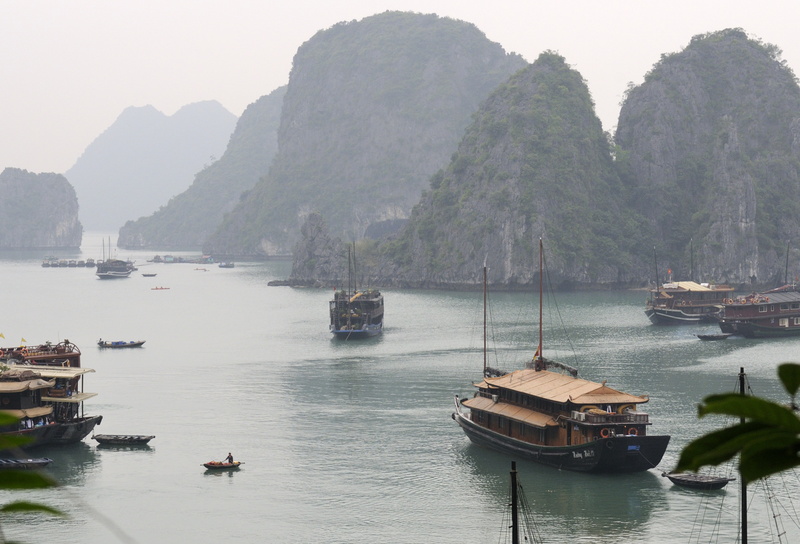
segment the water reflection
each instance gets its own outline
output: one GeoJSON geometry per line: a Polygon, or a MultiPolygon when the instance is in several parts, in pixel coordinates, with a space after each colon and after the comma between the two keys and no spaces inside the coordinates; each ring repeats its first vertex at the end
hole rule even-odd
{"type": "Polygon", "coordinates": [[[83,441],[79,443],[55,446],[45,446],[35,449],[36,456],[53,458],[53,462],[48,466],[47,470],[62,486],[82,486],[91,475],[100,471],[100,462],[94,449],[83,441]]]}
{"type": "MultiPolygon", "coordinates": [[[[666,509],[665,489],[658,476],[651,471],[623,475],[587,474],[558,470],[532,462],[517,460],[518,478],[524,489],[538,526],[550,528],[544,532],[582,538],[590,534],[601,539],[604,535],[619,541],[634,541],[636,532],[647,526],[653,513],[666,509]]],[[[503,508],[508,499],[508,475],[511,457],[467,443],[455,461],[470,473],[470,479],[485,501],[503,508]]]]}

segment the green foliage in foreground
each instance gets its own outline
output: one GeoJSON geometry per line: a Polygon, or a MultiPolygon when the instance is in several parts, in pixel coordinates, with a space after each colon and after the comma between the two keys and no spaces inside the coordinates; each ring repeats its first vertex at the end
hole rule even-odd
{"type": "MultiPolygon", "coordinates": [[[[56,481],[41,472],[21,470],[5,470],[0,470],[0,489],[13,491],[52,488],[58,485],[56,481]]],[[[45,505],[26,501],[16,501],[0,506],[0,513],[23,513],[36,512],[64,516],[63,512],[45,505]]],[[[27,438],[17,437],[0,436],[0,451],[6,451],[17,448],[29,440],[27,438]]],[[[7,414],[0,413],[0,426],[17,424],[20,420],[7,414]]],[[[0,542],[7,542],[4,537],[0,528],[0,542]]],[[[6,544],[13,544],[11,541],[6,544]]]]}
{"type": "Polygon", "coordinates": [[[739,471],[744,481],[749,482],[800,466],[800,419],[797,414],[796,395],[800,385],[800,365],[795,363],[784,363],[779,366],[778,375],[791,400],[791,404],[787,407],[762,398],[732,393],[708,396],[699,407],[699,418],[709,414],[721,414],[743,418],[743,423],[712,432],[693,441],[683,449],[676,471],[695,471],[704,466],[721,464],[739,455],[739,471]]]}

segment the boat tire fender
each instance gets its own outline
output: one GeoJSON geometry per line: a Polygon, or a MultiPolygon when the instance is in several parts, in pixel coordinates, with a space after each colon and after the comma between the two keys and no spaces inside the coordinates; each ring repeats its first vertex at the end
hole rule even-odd
{"type": "Polygon", "coordinates": [[[610,435],[611,434],[609,429],[607,428],[603,428],[600,432],[600,436],[603,438],[608,438],[610,435]]]}

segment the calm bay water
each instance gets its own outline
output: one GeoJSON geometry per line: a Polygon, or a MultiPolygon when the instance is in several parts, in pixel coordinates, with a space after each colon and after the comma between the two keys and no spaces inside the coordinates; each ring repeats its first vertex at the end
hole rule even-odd
{"type": "MultiPolygon", "coordinates": [[[[269,280],[288,277],[289,262],[242,263],[229,270],[210,265],[145,263],[154,253],[120,251],[118,257],[135,259],[140,268],[130,279],[101,281],[88,269],[41,269],[42,252],[0,253],[4,300],[3,345],[70,339],[83,350],[83,365],[97,370],[86,377],[86,389],[100,394],[86,403],[87,412],[105,416],[98,433],[156,434],[149,450],[102,449],[91,439],[69,447],[41,449],[35,453],[55,459],[49,472],[64,485],[57,491],[0,494],[3,503],[23,498],[41,501],[70,513],[67,520],[30,514],[0,517],[6,538],[28,542],[105,543],[242,542],[411,543],[496,542],[503,526],[511,458],[471,445],[451,418],[453,394],[471,395],[470,383],[480,378],[482,309],[478,293],[386,290],[386,330],[382,337],[362,342],[333,342],[326,326],[329,291],[266,286],[269,280]],[[229,451],[245,464],[240,472],[205,474],[202,462],[222,459],[229,451]],[[141,350],[98,350],[97,338],[148,341],[141,350]]],[[[716,418],[696,419],[696,404],[708,393],[733,391],[739,367],[744,366],[755,394],[786,401],[774,374],[777,363],[800,359],[800,339],[699,341],[694,335],[714,328],[659,328],[650,326],[643,312],[644,292],[558,294],[558,308],[547,315],[547,324],[563,322],[566,335],[548,334],[545,354],[579,368],[581,376],[632,393],[650,395],[651,432],[674,437],[659,468],[628,476],[585,476],[518,461],[521,479],[546,542],[731,542],[737,538],[738,483],[719,492],[699,493],[675,488],[660,472],[672,468],[683,444],[723,422],[716,418]]],[[[492,343],[499,348],[488,363],[510,371],[532,356],[537,297],[521,293],[492,294],[492,343]]],[[[800,496],[796,473],[755,488],[750,517],[750,539],[757,542],[800,540],[792,498],[800,496]]],[[[63,258],[102,258],[101,236],[89,233],[80,255],[57,255],[63,258]]]]}

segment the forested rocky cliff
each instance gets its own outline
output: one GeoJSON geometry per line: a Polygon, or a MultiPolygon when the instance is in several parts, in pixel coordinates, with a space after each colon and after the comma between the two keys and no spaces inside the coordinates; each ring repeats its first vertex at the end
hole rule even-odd
{"type": "Polygon", "coordinates": [[[0,175],[0,215],[3,219],[3,225],[0,229],[0,249],[37,248],[68,249],[80,247],[83,229],[78,217],[78,203],[75,190],[63,175],[51,173],[36,174],[18,168],[6,168],[0,175]]]}
{"type": "Polygon", "coordinates": [[[499,84],[526,64],[519,56],[510,55],[471,24],[431,15],[389,12],[356,21],[339,24],[319,32],[299,48],[294,60],[283,107],[279,135],[279,151],[268,173],[225,220],[205,246],[206,252],[258,256],[289,254],[300,235],[300,228],[308,213],[319,211],[337,236],[360,238],[369,224],[382,219],[406,218],[433,174],[447,162],[479,104],[499,84]]]}
{"type": "Polygon", "coordinates": [[[784,278],[787,242],[792,246],[792,261],[796,267],[800,249],[800,93],[795,76],[781,59],[778,48],[750,38],[740,29],[731,29],[694,37],[684,51],[663,57],[647,75],[642,85],[629,89],[621,111],[615,139],[619,147],[617,155],[621,171],[632,192],[632,204],[648,218],[654,231],[654,245],[659,246],[659,261],[679,278],[688,278],[693,260],[695,278],[703,281],[777,283],[784,278]]]}
{"type": "MultiPolygon", "coordinates": [[[[791,247],[790,269],[797,274],[800,236],[800,94],[795,76],[781,59],[779,50],[734,29],[694,37],[682,52],[664,56],[646,76],[644,82],[627,90],[612,149],[601,129],[583,79],[556,54],[544,53],[531,67],[511,77],[481,107],[450,163],[434,177],[402,233],[378,244],[362,240],[359,250],[363,281],[386,286],[462,286],[477,283],[485,257],[493,284],[512,288],[533,283],[536,237],[544,235],[549,274],[559,285],[645,285],[654,278],[653,247],[658,248],[661,279],[671,267],[674,278],[740,284],[772,285],[784,279],[787,243],[791,247]]],[[[326,231],[325,223],[314,219],[304,229],[315,236],[314,252],[301,243],[294,252],[306,261],[294,260],[293,283],[334,282],[343,274],[341,265],[329,265],[337,258],[346,263],[346,246],[326,231]]]]}
{"type": "MultiPolygon", "coordinates": [[[[547,241],[549,269],[557,283],[628,282],[634,263],[630,252],[640,241],[642,220],[624,206],[619,197],[624,191],[612,161],[607,138],[603,132],[584,80],[557,53],[545,52],[533,63],[500,86],[481,106],[448,166],[433,177],[430,189],[414,209],[407,227],[398,237],[377,247],[361,246],[361,269],[373,284],[436,287],[478,283],[484,259],[489,265],[490,282],[512,287],[531,283],[537,270],[537,239],[543,235],[547,241]]],[[[332,274],[328,270],[311,271],[296,265],[292,279],[329,278],[332,274]]],[[[331,259],[318,259],[318,267],[331,259]]]]}
{"type": "Polygon", "coordinates": [[[119,231],[118,246],[122,248],[185,249],[201,248],[207,237],[212,234],[222,221],[224,215],[233,209],[247,191],[253,188],[259,179],[266,174],[277,149],[277,133],[283,100],[286,90],[283,86],[249,105],[240,118],[222,157],[198,173],[191,186],[150,216],[127,222],[119,231]]]}

